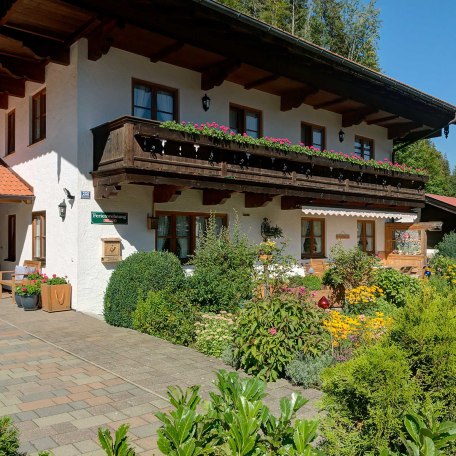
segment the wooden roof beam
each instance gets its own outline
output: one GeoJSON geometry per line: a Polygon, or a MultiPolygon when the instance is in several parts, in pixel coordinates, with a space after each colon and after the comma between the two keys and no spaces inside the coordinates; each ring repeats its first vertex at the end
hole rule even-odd
{"type": "Polygon", "coordinates": [[[18,97],[22,98],[25,97],[25,79],[16,79],[12,77],[4,75],[0,75],[0,92],[5,92],[9,95],[18,97]]]}
{"type": "Polygon", "coordinates": [[[440,129],[435,130],[427,129],[428,130],[423,130],[412,132],[403,137],[400,138],[397,142],[402,144],[403,143],[409,142],[411,143],[424,138],[430,139],[431,138],[441,137],[442,135],[442,130],[440,129]]]}
{"type": "Polygon", "coordinates": [[[225,203],[227,199],[231,197],[231,190],[221,190],[207,189],[203,189],[203,193],[202,202],[203,205],[216,205],[225,203]]]}
{"type": "Polygon", "coordinates": [[[342,127],[347,128],[351,126],[360,124],[368,115],[378,112],[378,110],[374,108],[370,107],[364,107],[356,109],[343,113],[342,114],[342,127]]]}
{"type": "Polygon", "coordinates": [[[281,96],[280,105],[281,103],[280,110],[283,111],[287,111],[292,109],[297,108],[303,104],[308,97],[318,92],[318,88],[311,86],[300,89],[293,90],[283,93],[281,96]]]}
{"type": "Polygon", "coordinates": [[[281,76],[274,74],[258,79],[257,79],[246,84],[244,86],[245,89],[248,90],[258,87],[267,83],[272,82],[278,79],[281,76]]]}
{"type": "Polygon", "coordinates": [[[335,106],[344,102],[348,100],[347,99],[346,97],[339,97],[337,98],[320,103],[321,104],[314,105],[314,109],[319,109],[328,108],[334,106],[335,106]]]}
{"type": "Polygon", "coordinates": [[[118,25],[118,21],[114,19],[106,18],[101,21],[101,23],[87,36],[88,42],[88,59],[93,61],[97,61],[104,55],[108,53],[113,43],[113,39],[111,34],[118,25]]]}
{"type": "Polygon", "coordinates": [[[0,34],[6,37],[20,42],[25,47],[31,51],[39,58],[48,59],[52,62],[65,65],[69,65],[70,61],[70,51],[69,46],[64,44],[59,41],[41,37],[34,34],[12,28],[5,25],[0,28],[0,34]]]}
{"type": "Polygon", "coordinates": [[[176,200],[181,193],[180,191],[183,187],[172,185],[154,185],[153,199],[154,203],[163,203],[172,202],[176,200]]]}
{"type": "Polygon", "coordinates": [[[228,76],[235,71],[240,68],[241,62],[236,59],[227,59],[219,63],[212,65],[203,70],[201,76],[201,90],[206,91],[221,85],[228,76]]]}
{"type": "Polygon", "coordinates": [[[268,203],[272,201],[274,195],[258,193],[245,192],[245,208],[252,208],[265,207],[268,203]]]}
{"type": "Polygon", "coordinates": [[[9,99],[8,94],[4,93],[0,93],[0,109],[8,109],[8,101],[9,99]]]}
{"type": "Polygon", "coordinates": [[[16,77],[23,77],[31,81],[39,83],[45,83],[45,65],[38,61],[27,60],[12,56],[8,55],[0,55],[0,67],[4,68],[11,76],[16,77]]]}
{"type": "Polygon", "coordinates": [[[398,119],[400,117],[397,115],[389,115],[384,117],[368,120],[366,120],[366,124],[368,125],[385,123],[386,122],[398,119]]]}
{"type": "Polygon", "coordinates": [[[150,61],[155,63],[162,60],[171,55],[177,52],[183,48],[185,44],[184,42],[180,41],[176,41],[176,42],[163,48],[150,56],[150,61]]]}
{"type": "Polygon", "coordinates": [[[393,139],[400,138],[413,130],[417,129],[423,125],[417,122],[406,122],[408,123],[403,123],[395,125],[388,127],[388,139],[393,139]]]}

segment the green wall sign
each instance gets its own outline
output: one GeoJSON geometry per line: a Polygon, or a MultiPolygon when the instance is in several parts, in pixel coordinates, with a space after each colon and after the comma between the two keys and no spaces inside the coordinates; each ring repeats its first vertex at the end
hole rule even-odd
{"type": "Polygon", "coordinates": [[[128,225],[128,213],[118,212],[91,212],[91,224],[117,224],[128,225]]]}

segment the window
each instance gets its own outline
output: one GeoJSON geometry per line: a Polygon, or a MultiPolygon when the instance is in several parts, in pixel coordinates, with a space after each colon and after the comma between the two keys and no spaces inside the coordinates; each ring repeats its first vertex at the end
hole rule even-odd
{"type": "Polygon", "coordinates": [[[151,120],[166,121],[178,120],[177,111],[177,90],[172,88],[156,85],[141,81],[133,80],[133,107],[132,112],[133,116],[151,120]]]}
{"type": "MultiPolygon", "coordinates": [[[[207,228],[207,224],[210,217],[210,214],[199,214],[160,212],[157,213],[158,219],[158,227],[156,231],[156,250],[173,252],[183,261],[187,260],[189,256],[193,254],[199,238],[203,235],[207,228]]],[[[223,226],[227,226],[227,219],[226,215],[215,214],[215,221],[219,232],[223,226]]]]}
{"type": "Polygon", "coordinates": [[[34,260],[40,260],[44,262],[46,257],[46,216],[45,212],[36,212],[32,214],[32,236],[33,240],[32,251],[32,255],[34,260]]]}
{"type": "Polygon", "coordinates": [[[320,150],[325,150],[325,128],[320,126],[305,123],[301,123],[301,140],[304,145],[309,147],[312,146],[320,150]]]}
{"type": "Polygon", "coordinates": [[[324,236],[325,230],[325,221],[322,219],[310,219],[306,218],[301,220],[301,258],[320,258],[325,256],[325,240],[324,236]]]}
{"type": "Polygon", "coordinates": [[[235,105],[230,105],[230,129],[236,133],[242,134],[246,133],[249,137],[258,138],[262,135],[262,130],[261,126],[262,120],[261,111],[235,105]]]}
{"type": "Polygon", "coordinates": [[[8,257],[4,260],[9,261],[16,261],[16,215],[8,215],[8,235],[7,239],[8,243],[7,247],[8,251],[8,257]]]}
{"type": "Polygon", "coordinates": [[[44,89],[32,97],[32,122],[31,143],[34,143],[43,139],[46,137],[46,90],[44,89]]]}
{"type": "Polygon", "coordinates": [[[7,155],[13,153],[15,150],[15,111],[13,110],[7,114],[7,135],[6,153],[7,155]]]}
{"type": "Polygon", "coordinates": [[[368,160],[374,157],[374,141],[370,139],[357,136],[355,136],[355,148],[354,153],[363,159],[368,160]]]}
{"type": "Polygon", "coordinates": [[[371,254],[375,253],[375,221],[357,221],[357,235],[358,247],[364,252],[371,254]]]}
{"type": "Polygon", "coordinates": [[[386,254],[409,255],[420,255],[426,251],[425,236],[422,236],[422,231],[417,229],[410,229],[411,225],[399,223],[389,223],[385,225],[386,254]]]}

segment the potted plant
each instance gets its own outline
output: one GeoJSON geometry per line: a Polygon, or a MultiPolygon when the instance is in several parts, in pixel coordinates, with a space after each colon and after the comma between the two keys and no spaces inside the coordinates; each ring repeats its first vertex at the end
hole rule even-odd
{"type": "Polygon", "coordinates": [[[46,275],[43,276],[41,284],[41,293],[42,309],[47,312],[53,312],[71,310],[71,287],[66,277],[60,277],[55,274],[53,274],[51,278],[46,275]]]}
{"type": "Polygon", "coordinates": [[[21,304],[24,310],[27,311],[38,310],[38,301],[40,293],[40,282],[35,280],[28,284],[23,284],[17,287],[16,288],[16,295],[19,295],[21,298],[21,304]]]}

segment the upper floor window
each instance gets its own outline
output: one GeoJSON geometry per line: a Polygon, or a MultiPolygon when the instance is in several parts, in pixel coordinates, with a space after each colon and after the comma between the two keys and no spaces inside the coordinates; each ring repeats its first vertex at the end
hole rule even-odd
{"type": "Polygon", "coordinates": [[[325,128],[321,126],[305,123],[303,121],[301,129],[301,140],[304,145],[309,147],[313,147],[320,150],[325,150],[325,128]]]}
{"type": "Polygon", "coordinates": [[[315,219],[305,218],[301,220],[301,258],[320,258],[325,256],[325,219],[315,219]]]}
{"type": "Polygon", "coordinates": [[[358,245],[359,249],[366,253],[373,254],[375,253],[375,221],[357,221],[357,237],[358,245]]]}
{"type": "Polygon", "coordinates": [[[178,111],[177,104],[178,99],[177,94],[177,89],[166,87],[141,81],[133,80],[133,107],[132,112],[133,116],[152,120],[167,121],[178,120],[177,111],[178,111]]]}
{"type": "Polygon", "coordinates": [[[261,111],[256,110],[249,108],[230,104],[230,129],[236,133],[243,134],[245,133],[254,138],[259,138],[262,134],[261,130],[262,118],[261,111]]]}
{"type": "Polygon", "coordinates": [[[7,136],[6,153],[7,155],[13,153],[15,150],[15,111],[13,110],[7,114],[7,133],[6,138],[7,136]]]}
{"type": "Polygon", "coordinates": [[[46,256],[46,212],[33,212],[32,215],[32,255],[34,260],[40,260],[44,263],[46,256]]]}
{"type": "Polygon", "coordinates": [[[374,158],[374,140],[358,136],[355,136],[355,142],[354,153],[365,160],[368,160],[374,158]]]}
{"type": "Polygon", "coordinates": [[[31,143],[34,143],[43,139],[46,137],[46,89],[43,89],[32,97],[32,124],[31,139],[31,143]]]}
{"type": "MultiPolygon", "coordinates": [[[[199,239],[206,232],[207,226],[210,216],[209,214],[196,214],[182,213],[162,212],[158,214],[158,227],[156,231],[156,251],[168,251],[173,253],[183,261],[188,260],[189,256],[193,254],[199,239]]],[[[226,215],[218,214],[214,214],[217,232],[220,232],[221,228],[227,225],[227,220],[226,215]]]]}

